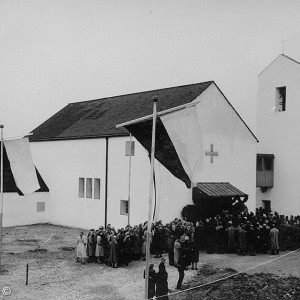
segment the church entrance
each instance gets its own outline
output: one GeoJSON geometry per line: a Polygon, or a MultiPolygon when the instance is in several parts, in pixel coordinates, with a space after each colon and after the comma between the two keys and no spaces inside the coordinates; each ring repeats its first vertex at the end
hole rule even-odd
{"type": "Polygon", "coordinates": [[[244,205],[248,198],[248,195],[239,190],[227,182],[217,183],[213,183],[198,183],[196,187],[193,188],[193,201],[197,208],[198,215],[202,219],[209,217],[213,217],[219,214],[224,210],[231,211],[237,209],[241,209],[244,205]]]}

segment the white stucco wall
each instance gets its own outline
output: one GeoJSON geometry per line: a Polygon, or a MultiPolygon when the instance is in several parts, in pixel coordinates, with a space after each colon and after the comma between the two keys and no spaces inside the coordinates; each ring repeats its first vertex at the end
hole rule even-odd
{"type": "Polygon", "coordinates": [[[87,139],[83,140],[53,141],[31,143],[32,154],[36,165],[49,188],[49,204],[48,206],[51,223],[56,224],[76,227],[89,228],[95,228],[104,224],[105,183],[105,139],[87,139]],[[100,199],[79,198],[78,194],[79,186],[79,177],[88,178],[100,178],[101,182],[100,191],[100,199]]]}
{"type": "Polygon", "coordinates": [[[262,206],[262,200],[271,200],[271,209],[281,214],[290,215],[300,214],[300,202],[299,165],[297,161],[300,151],[300,136],[299,132],[300,120],[300,64],[297,63],[283,56],[279,56],[258,78],[257,129],[257,136],[260,141],[257,152],[262,153],[275,155],[274,164],[274,187],[270,189],[265,193],[262,193],[260,189],[257,189],[257,206],[262,206]],[[276,112],[274,108],[275,104],[275,93],[276,87],[286,86],[286,111],[282,112],[276,112]]]}
{"type": "Polygon", "coordinates": [[[22,225],[28,225],[40,223],[46,223],[50,222],[49,209],[49,194],[46,192],[39,193],[34,193],[30,195],[24,196],[20,196],[16,193],[4,193],[3,200],[3,226],[6,227],[22,225]],[[37,202],[45,202],[45,211],[37,211],[37,202]]]}
{"type": "MultiPolygon", "coordinates": [[[[129,156],[125,156],[125,142],[129,141],[129,137],[119,137],[117,138],[110,138],[109,143],[109,157],[108,204],[108,212],[109,218],[108,222],[120,227],[125,226],[128,222],[128,216],[120,216],[120,200],[128,200],[129,176],[129,156]]],[[[184,183],[176,178],[156,160],[155,163],[156,187],[156,200],[153,196],[153,204],[152,208],[156,207],[155,219],[167,222],[177,217],[181,218],[181,211],[184,206],[188,204],[192,204],[192,195],[191,190],[187,189],[184,183]]],[[[131,160],[131,198],[130,223],[133,225],[145,222],[148,218],[149,204],[150,172],[150,160],[147,152],[133,137],[132,139],[135,143],[135,154],[131,160]]]]}
{"type": "Polygon", "coordinates": [[[220,92],[215,85],[212,85],[200,95],[199,99],[202,99],[200,105],[197,105],[198,109],[199,118],[202,130],[203,137],[204,151],[209,151],[212,143],[214,146],[214,151],[218,152],[218,156],[214,158],[213,163],[210,163],[210,157],[205,155],[202,176],[203,174],[203,182],[229,182],[237,188],[249,195],[247,206],[250,211],[254,211],[256,206],[256,191],[255,187],[256,183],[256,151],[257,141],[238,116],[233,109],[220,92]]]}
{"type": "MultiPolygon", "coordinates": [[[[130,140],[129,137],[117,137],[109,139],[108,178],[108,223],[119,228],[124,227],[128,224],[128,215],[120,215],[120,200],[128,200],[129,180],[129,156],[125,156],[125,143],[130,140]]],[[[149,160],[143,147],[132,137],[132,141],[135,141],[135,154],[131,158],[131,177],[130,222],[132,224],[137,224],[146,220],[148,215],[148,206],[146,205],[149,189],[149,160]]]]}

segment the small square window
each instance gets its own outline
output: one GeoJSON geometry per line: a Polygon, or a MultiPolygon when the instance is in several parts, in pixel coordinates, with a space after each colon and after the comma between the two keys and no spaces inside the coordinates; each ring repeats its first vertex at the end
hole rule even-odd
{"type": "Polygon", "coordinates": [[[85,178],[79,178],[79,188],[78,197],[83,198],[84,198],[85,190],[85,178]]]}
{"type": "Polygon", "coordinates": [[[92,198],[92,178],[87,178],[86,181],[86,198],[92,198]]]}
{"type": "Polygon", "coordinates": [[[94,199],[100,199],[100,179],[98,178],[94,178],[94,199]]]}
{"type": "Polygon", "coordinates": [[[44,212],[45,210],[45,202],[37,202],[37,212],[44,212]]]}
{"type": "Polygon", "coordinates": [[[126,200],[121,200],[120,203],[120,214],[123,215],[128,215],[128,201],[126,200]]]}
{"type": "Polygon", "coordinates": [[[126,141],[125,146],[125,156],[131,156],[129,155],[134,156],[135,154],[135,142],[133,141],[129,142],[131,141],[126,141]],[[130,146],[131,143],[131,148],[130,146]]]}

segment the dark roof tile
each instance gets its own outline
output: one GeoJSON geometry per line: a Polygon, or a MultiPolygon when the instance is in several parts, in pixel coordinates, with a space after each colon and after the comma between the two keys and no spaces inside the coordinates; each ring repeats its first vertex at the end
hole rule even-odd
{"type": "Polygon", "coordinates": [[[207,196],[210,197],[233,197],[237,196],[242,197],[248,196],[248,195],[244,193],[229,183],[227,182],[201,182],[200,184],[199,182],[195,188],[198,189],[207,196]]]}
{"type": "Polygon", "coordinates": [[[160,111],[191,102],[213,83],[213,81],[207,82],[175,87],[143,92],[88,101],[73,103],[69,104],[31,132],[34,134],[30,136],[30,141],[60,140],[61,139],[77,139],[110,136],[127,135],[130,133],[124,128],[116,128],[116,125],[128,121],[152,114],[153,105],[152,98],[158,96],[157,110],[160,111]]]}

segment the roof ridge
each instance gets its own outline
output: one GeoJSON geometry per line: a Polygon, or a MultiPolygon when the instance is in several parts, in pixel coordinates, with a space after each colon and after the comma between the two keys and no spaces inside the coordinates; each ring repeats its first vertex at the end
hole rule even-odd
{"type": "Polygon", "coordinates": [[[206,84],[210,83],[211,84],[215,82],[212,80],[208,80],[210,81],[201,82],[190,84],[183,85],[177,86],[173,86],[165,88],[162,88],[151,90],[137,92],[129,93],[118,95],[105,97],[96,99],[86,100],[75,102],[71,102],[67,104],[70,105],[84,103],[93,102],[101,100],[110,100],[113,98],[123,97],[132,95],[149,93],[152,92],[166,90],[177,88],[183,88],[185,87],[199,85],[206,84]]]}
{"type": "Polygon", "coordinates": [[[300,62],[284,54],[280,54],[283,56],[289,59],[298,64],[300,64],[300,62]]]}

